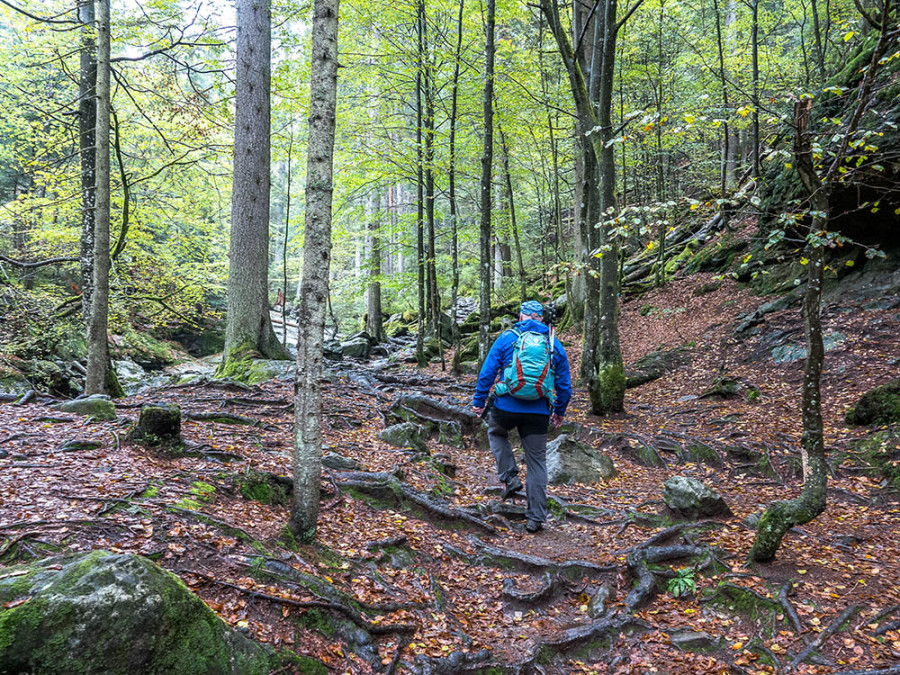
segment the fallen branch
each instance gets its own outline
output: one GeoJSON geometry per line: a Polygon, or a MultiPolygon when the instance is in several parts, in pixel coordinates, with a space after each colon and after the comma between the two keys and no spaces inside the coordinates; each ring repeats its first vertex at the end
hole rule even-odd
{"type": "Polygon", "coordinates": [[[0,261],[24,269],[32,269],[50,265],[79,261],[79,257],[60,257],[42,260],[43,261],[21,261],[0,255],[0,261]]]}
{"type": "Polygon", "coordinates": [[[796,667],[801,663],[815,650],[823,646],[827,640],[837,632],[857,614],[861,611],[862,607],[853,604],[845,609],[820,633],[787,665],[786,669],[790,670],[796,667]]]}
{"type": "Polygon", "coordinates": [[[36,535],[41,534],[39,531],[29,531],[18,534],[6,541],[0,548],[0,559],[14,546],[20,541],[36,535]]]}

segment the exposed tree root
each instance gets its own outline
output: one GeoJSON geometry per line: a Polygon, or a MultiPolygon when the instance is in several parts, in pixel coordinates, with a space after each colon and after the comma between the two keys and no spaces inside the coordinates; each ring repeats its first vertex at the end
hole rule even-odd
{"type": "Polygon", "coordinates": [[[412,624],[375,624],[367,620],[358,612],[349,606],[335,601],[322,599],[310,600],[298,600],[271,595],[217,579],[204,573],[189,569],[179,569],[178,574],[189,574],[201,578],[214,585],[233,589],[255,598],[264,599],[277,604],[304,609],[318,608],[331,610],[343,616],[351,621],[356,625],[372,635],[399,634],[414,633],[419,627],[412,624]]]}
{"type": "Polygon", "coordinates": [[[244,425],[261,428],[267,431],[279,431],[279,427],[268,424],[260,420],[245,416],[221,412],[189,412],[185,414],[185,418],[196,421],[211,421],[223,424],[229,424],[244,425]]]}
{"type": "Polygon", "coordinates": [[[778,600],[795,629],[795,633],[799,634],[803,632],[802,624],[798,615],[792,604],[789,601],[788,596],[792,588],[792,582],[788,581],[782,587],[779,593],[778,600]]]}
{"type": "Polygon", "coordinates": [[[344,472],[335,474],[335,483],[342,489],[354,489],[381,499],[390,498],[413,503],[427,512],[445,519],[454,520],[461,520],[476,526],[492,534],[499,533],[495,527],[476,515],[466,510],[452,507],[418,491],[389,474],[382,473],[344,472]]]}
{"type": "Polygon", "coordinates": [[[670,560],[703,556],[707,556],[710,550],[697,546],[680,545],[667,547],[642,547],[629,554],[627,558],[627,564],[630,572],[638,581],[637,586],[630,592],[625,601],[627,611],[632,612],[642,603],[650,598],[654,593],[656,582],[656,575],[649,569],[649,564],[670,560]]]}
{"type": "Polygon", "coordinates": [[[517,590],[515,581],[510,578],[505,579],[502,593],[502,597],[508,600],[530,605],[542,602],[547,600],[551,597],[558,586],[558,581],[554,580],[550,573],[546,572],[544,575],[541,586],[534,591],[528,592],[524,592],[517,590]]]}
{"type": "Polygon", "coordinates": [[[900,675],[900,665],[896,665],[885,668],[877,669],[869,669],[846,671],[841,671],[833,673],[833,675],[900,675]]]}
{"type": "Polygon", "coordinates": [[[489,559],[497,559],[515,564],[526,571],[535,570],[557,572],[568,570],[579,570],[585,573],[598,573],[616,571],[619,567],[615,565],[603,566],[588,561],[576,560],[557,562],[536,556],[521,553],[488,545],[476,537],[470,535],[469,540],[481,553],[489,559]]]}
{"type": "Polygon", "coordinates": [[[800,652],[795,657],[787,666],[787,670],[793,669],[805,660],[813,651],[818,649],[824,645],[826,641],[845,626],[855,615],[861,611],[862,607],[853,605],[843,610],[821,633],[800,652]]]}

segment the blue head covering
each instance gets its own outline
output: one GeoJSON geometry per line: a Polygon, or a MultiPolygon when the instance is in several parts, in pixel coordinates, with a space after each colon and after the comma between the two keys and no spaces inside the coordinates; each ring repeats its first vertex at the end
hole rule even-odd
{"type": "Polygon", "coordinates": [[[523,302],[520,308],[520,313],[524,315],[535,315],[543,316],[543,307],[538,301],[530,301],[523,302]]]}

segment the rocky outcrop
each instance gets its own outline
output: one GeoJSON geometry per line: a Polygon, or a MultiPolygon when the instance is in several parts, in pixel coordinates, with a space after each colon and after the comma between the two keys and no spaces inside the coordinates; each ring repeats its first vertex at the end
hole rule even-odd
{"type": "Polygon", "coordinates": [[[116,419],[115,407],[109,396],[97,394],[89,397],[72,400],[62,403],[59,407],[60,412],[69,412],[91,417],[98,420],[112,420],[116,419]]]}
{"type": "Polygon", "coordinates": [[[875,388],[865,393],[856,404],[846,414],[845,419],[848,424],[861,426],[874,424],[885,425],[900,423],[900,378],[875,388]]]}
{"type": "Polygon", "coordinates": [[[615,476],[616,472],[613,462],[609,457],[589,445],[581,442],[566,434],[562,434],[548,444],[546,462],[549,484],[565,484],[574,482],[590,484],[609,479],[615,476]]]}
{"type": "Polygon", "coordinates": [[[729,515],[731,511],[720,495],[696,479],[680,476],[674,476],[665,482],[663,495],[666,505],[677,515],[691,519],[729,515]]]}
{"type": "Polygon", "coordinates": [[[253,641],[233,631],[176,577],[145,558],[129,554],[115,554],[102,550],[65,557],[51,558],[32,565],[7,568],[0,577],[0,603],[4,608],[0,617],[0,673],[52,673],[56,675],[163,673],[170,675],[193,675],[197,673],[247,675],[268,673],[271,655],[253,641]]]}

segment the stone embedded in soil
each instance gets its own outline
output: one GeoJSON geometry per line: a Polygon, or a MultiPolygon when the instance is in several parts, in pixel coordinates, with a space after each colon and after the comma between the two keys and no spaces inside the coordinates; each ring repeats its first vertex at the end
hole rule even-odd
{"type": "Polygon", "coordinates": [[[65,402],[61,404],[58,409],[62,412],[69,412],[92,417],[99,420],[112,420],[116,419],[116,415],[114,403],[110,400],[108,396],[100,395],[94,395],[89,397],[65,402]]]}
{"type": "Polygon", "coordinates": [[[613,478],[616,473],[612,460],[607,456],[591,446],[581,442],[568,435],[564,434],[558,437],[547,445],[546,464],[549,484],[583,483],[587,484],[596,483],[613,478]]]}
{"type": "Polygon", "coordinates": [[[854,406],[847,411],[845,418],[847,423],[852,425],[865,426],[874,424],[887,425],[900,422],[900,378],[875,388],[865,393],[854,406]]]}
{"type": "Polygon", "coordinates": [[[387,427],[378,434],[378,438],[386,443],[395,447],[406,448],[411,448],[419,451],[423,451],[427,450],[426,442],[429,435],[428,429],[412,422],[405,422],[387,427]]]}
{"type": "Polygon", "coordinates": [[[731,511],[720,495],[696,479],[682,476],[674,476],[665,482],[663,498],[667,506],[678,515],[691,519],[729,515],[731,511]]]}

